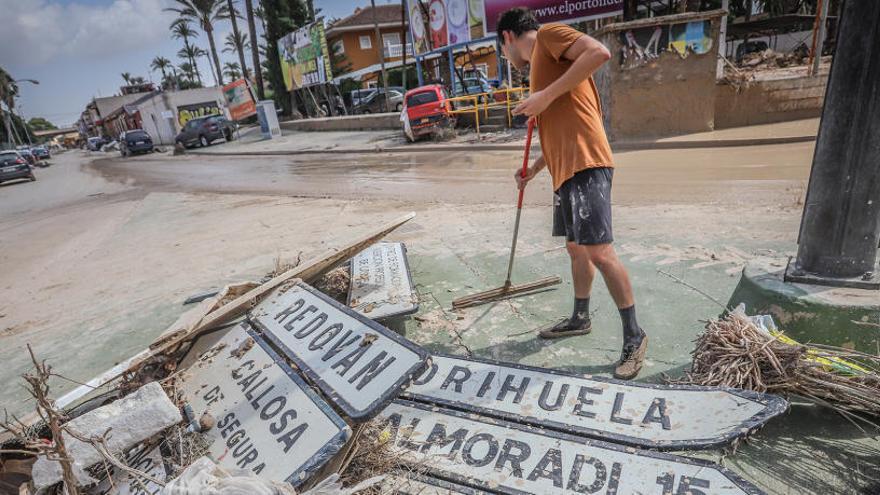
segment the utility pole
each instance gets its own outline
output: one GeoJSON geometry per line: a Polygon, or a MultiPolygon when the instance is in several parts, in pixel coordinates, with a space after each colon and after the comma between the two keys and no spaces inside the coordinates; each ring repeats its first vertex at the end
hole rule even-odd
{"type": "Polygon", "coordinates": [[[378,22],[378,16],[375,3],[375,0],[371,0],[371,6],[373,14],[374,28],[381,69],[382,84],[384,91],[383,95],[384,101],[384,108],[385,112],[389,112],[388,101],[388,87],[384,56],[384,44],[381,37],[378,22]]]}
{"type": "Polygon", "coordinates": [[[727,54],[726,51],[727,45],[726,40],[730,0],[722,0],[722,5],[721,7],[725,12],[721,19],[719,34],[719,58],[717,62],[716,75],[716,79],[720,79],[723,77],[724,65],[724,60],[727,54]]]}
{"type": "Polygon", "coordinates": [[[407,68],[406,64],[407,50],[407,36],[408,32],[407,27],[407,14],[406,10],[407,0],[401,0],[401,23],[402,45],[402,62],[401,66],[402,72],[402,86],[405,91],[407,88],[407,68]]]}
{"type": "Polygon", "coordinates": [[[880,114],[880,28],[880,3],[875,0],[847,0],[839,24],[836,47],[829,78],[800,229],[797,257],[787,267],[785,281],[841,287],[880,289],[880,276],[877,272],[877,256],[880,237],[880,114]]]}

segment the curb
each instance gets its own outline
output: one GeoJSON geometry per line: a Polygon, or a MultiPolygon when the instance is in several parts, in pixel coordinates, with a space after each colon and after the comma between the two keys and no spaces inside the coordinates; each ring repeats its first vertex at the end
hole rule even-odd
{"type": "MultiPolygon", "coordinates": [[[[501,144],[480,144],[460,143],[462,144],[423,146],[398,146],[386,148],[375,147],[371,148],[324,149],[304,150],[297,150],[208,152],[204,151],[187,151],[185,154],[207,156],[274,156],[297,155],[330,154],[401,153],[473,151],[521,151],[523,143],[501,144]]],[[[612,151],[691,149],[772,145],[812,142],[816,140],[816,136],[795,136],[764,138],[755,138],[716,140],[666,141],[633,141],[611,142],[612,151]]],[[[540,143],[535,143],[532,148],[540,151],[540,143]]]]}

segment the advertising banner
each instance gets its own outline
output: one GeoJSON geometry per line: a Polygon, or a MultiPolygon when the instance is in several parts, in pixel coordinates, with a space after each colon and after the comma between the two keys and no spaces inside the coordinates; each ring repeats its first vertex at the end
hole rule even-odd
{"type": "Polygon", "coordinates": [[[469,8],[467,0],[446,0],[447,13],[448,39],[449,44],[456,44],[470,41],[470,28],[468,20],[468,12],[469,8]]]}
{"type": "Polygon", "coordinates": [[[469,14],[470,36],[472,40],[482,39],[485,35],[484,14],[484,5],[483,0],[468,0],[469,14]]]}
{"type": "Polygon", "coordinates": [[[515,7],[526,7],[532,10],[535,14],[539,23],[558,22],[573,22],[622,15],[624,0],[484,0],[485,8],[485,23],[487,32],[492,33],[496,32],[496,25],[499,14],[508,9],[515,7]]]}
{"type": "Polygon", "coordinates": [[[189,121],[195,118],[199,118],[214,115],[223,115],[216,101],[210,101],[208,102],[186,105],[181,105],[177,107],[178,118],[178,122],[182,127],[189,121]]]}
{"type": "Polygon", "coordinates": [[[224,86],[223,91],[227,104],[231,119],[235,121],[241,120],[256,114],[256,105],[247,84],[246,80],[242,78],[224,86]]]}
{"type": "Polygon", "coordinates": [[[329,52],[324,31],[323,18],[316,21],[287,35],[278,40],[278,47],[281,66],[287,90],[299,89],[308,86],[325,83],[332,79],[332,75],[329,52]]]}
{"type": "Polygon", "coordinates": [[[429,51],[426,24],[427,19],[426,10],[423,5],[419,0],[408,0],[409,21],[413,50],[414,54],[422,54],[429,51]]]}
{"type": "Polygon", "coordinates": [[[448,41],[447,16],[445,0],[431,0],[428,7],[429,17],[430,37],[432,49],[436,49],[447,45],[448,41]]]}

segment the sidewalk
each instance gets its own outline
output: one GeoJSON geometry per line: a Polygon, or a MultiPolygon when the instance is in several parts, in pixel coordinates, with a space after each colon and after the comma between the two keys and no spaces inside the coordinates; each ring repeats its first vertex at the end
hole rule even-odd
{"type": "MultiPolygon", "coordinates": [[[[398,153],[454,151],[459,150],[480,151],[520,151],[524,145],[525,129],[513,129],[495,133],[484,133],[478,138],[475,133],[466,133],[445,141],[425,140],[409,144],[400,131],[382,131],[312,132],[284,131],[280,138],[269,140],[263,139],[257,127],[249,127],[241,130],[235,141],[192,151],[188,153],[231,156],[242,155],[284,155],[346,153],[398,153]]],[[[818,130],[819,118],[719,130],[651,140],[615,141],[611,145],[615,151],[661,149],[678,149],[781,144],[815,141],[818,130]]],[[[540,144],[536,142],[534,146],[539,149],[540,144]]]]}

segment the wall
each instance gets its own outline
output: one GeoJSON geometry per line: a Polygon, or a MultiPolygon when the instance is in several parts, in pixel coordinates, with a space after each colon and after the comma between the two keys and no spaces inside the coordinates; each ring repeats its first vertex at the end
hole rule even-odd
{"type": "Polygon", "coordinates": [[[712,130],[714,126],[716,64],[721,10],[695,13],[679,14],[608,25],[595,34],[610,50],[612,58],[595,77],[602,100],[607,132],[612,140],[640,139],[712,130]]]}
{"type": "Polygon", "coordinates": [[[821,116],[827,82],[827,73],[814,77],[803,76],[782,79],[755,81],[738,87],[728,84],[718,84],[715,103],[715,128],[724,128],[761,124],[817,117],[821,116]]]}
{"type": "MultiPolygon", "coordinates": [[[[341,39],[344,45],[344,51],[345,61],[340,65],[348,65],[347,72],[358,70],[380,62],[378,49],[382,46],[381,40],[377,42],[373,28],[360,30],[343,32],[328,38],[328,46],[332,53],[334,43],[341,39]],[[365,50],[361,49],[359,40],[360,36],[369,36],[371,40],[371,48],[365,50]]],[[[399,33],[400,41],[403,44],[406,40],[406,32],[398,28],[392,28],[380,28],[380,35],[387,33],[399,33]]],[[[402,57],[397,57],[393,58],[386,58],[386,62],[391,61],[398,60],[402,57]]],[[[344,75],[333,73],[334,77],[344,75]]],[[[413,57],[408,56],[408,59],[413,57]]]]}
{"type": "Polygon", "coordinates": [[[201,88],[179,91],[164,91],[139,105],[143,129],[150,134],[156,144],[174,145],[174,139],[181,127],[178,122],[178,106],[209,102],[214,101],[225,113],[225,101],[220,88],[216,87],[201,88]],[[170,111],[172,116],[170,119],[162,116],[163,111],[170,111]]]}
{"type": "Polygon", "coordinates": [[[293,120],[281,122],[280,127],[285,130],[306,131],[340,131],[402,129],[399,112],[335,117],[293,120]]]}

